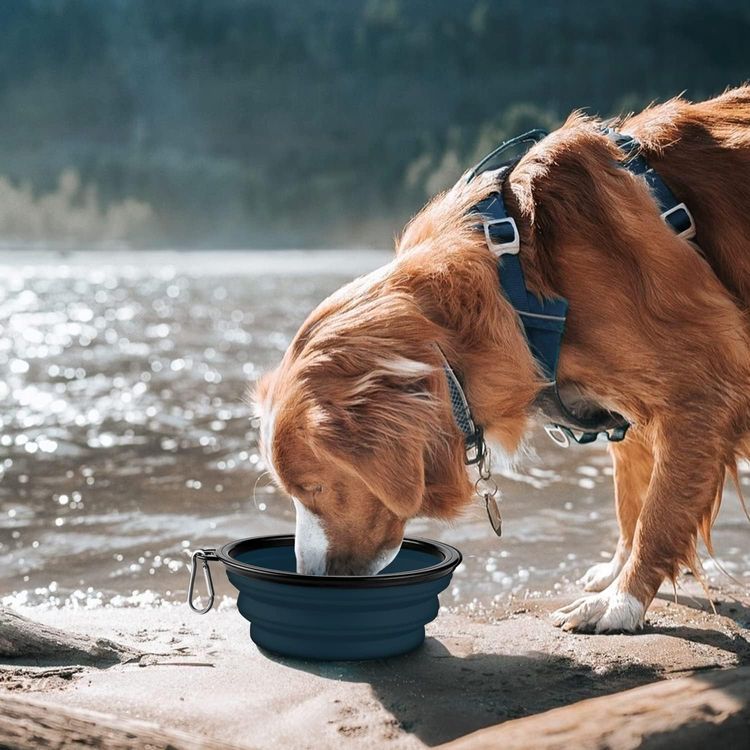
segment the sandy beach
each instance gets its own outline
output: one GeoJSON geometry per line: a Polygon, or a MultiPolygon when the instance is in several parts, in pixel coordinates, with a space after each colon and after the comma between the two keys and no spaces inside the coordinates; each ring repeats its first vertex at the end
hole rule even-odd
{"type": "MultiPolygon", "coordinates": [[[[552,626],[547,615],[561,600],[519,601],[495,610],[443,612],[428,628],[425,645],[412,654],[388,660],[359,663],[317,663],[287,659],[259,651],[248,637],[247,625],[229,603],[203,617],[192,615],[184,605],[123,609],[104,608],[91,610],[25,608],[18,613],[69,633],[78,632],[91,639],[108,638],[133,649],[133,660],[105,668],[78,665],[67,660],[38,663],[28,659],[0,666],[0,700],[8,695],[42,705],[49,711],[96,711],[96,724],[107,725],[106,717],[145,721],[154,727],[185,733],[184,747],[213,741],[243,748],[416,748],[437,746],[490,726],[654,682],[750,665],[750,599],[729,591],[715,592],[718,614],[709,613],[704,595],[689,590],[676,605],[666,594],[654,603],[643,634],[602,636],[565,634],[552,626]]],[[[3,747],[27,747],[19,737],[5,736],[3,747]]],[[[744,722],[748,727],[748,708],[744,704],[744,722]]]]}

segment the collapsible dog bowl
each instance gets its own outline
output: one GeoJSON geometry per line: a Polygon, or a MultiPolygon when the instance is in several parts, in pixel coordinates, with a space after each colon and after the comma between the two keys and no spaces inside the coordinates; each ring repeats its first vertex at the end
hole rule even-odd
{"type": "Polygon", "coordinates": [[[215,559],[223,564],[230,582],[239,592],[237,605],[241,615],[251,623],[250,636],[259,647],[284,655],[322,660],[355,660],[379,658],[405,653],[419,646],[425,638],[424,626],[437,616],[439,608],[438,594],[448,586],[454,570],[461,561],[461,552],[448,545],[428,540],[407,538],[393,562],[376,576],[313,576],[295,573],[294,535],[279,535],[244,539],[227,544],[218,550],[202,549],[193,554],[188,600],[191,608],[200,613],[208,612],[213,602],[213,590],[208,563],[215,559]],[[203,567],[210,598],[205,608],[197,609],[193,602],[194,579],[199,561],[203,567]]]}

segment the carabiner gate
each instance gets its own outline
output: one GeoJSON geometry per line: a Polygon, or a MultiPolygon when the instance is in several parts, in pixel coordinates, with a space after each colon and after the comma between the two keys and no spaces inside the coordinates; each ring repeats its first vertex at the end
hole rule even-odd
{"type": "Polygon", "coordinates": [[[216,549],[200,549],[193,552],[191,556],[190,573],[187,600],[190,607],[193,611],[199,614],[205,614],[212,608],[215,596],[211,575],[208,562],[212,560],[214,561],[219,559],[216,553],[216,549]],[[208,597],[207,605],[203,608],[197,607],[194,602],[194,594],[196,574],[198,561],[202,564],[208,597]]]}

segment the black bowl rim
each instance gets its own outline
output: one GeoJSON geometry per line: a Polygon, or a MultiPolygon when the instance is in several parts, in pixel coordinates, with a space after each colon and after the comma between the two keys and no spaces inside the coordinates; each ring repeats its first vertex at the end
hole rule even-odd
{"type": "Polygon", "coordinates": [[[301,574],[294,572],[279,571],[239,562],[232,557],[232,553],[244,552],[263,547],[285,546],[294,544],[294,534],[285,534],[244,538],[224,545],[215,553],[227,570],[250,578],[290,585],[309,586],[325,588],[377,588],[425,582],[441,578],[452,573],[462,560],[461,552],[450,545],[433,540],[411,537],[404,537],[401,547],[434,554],[436,552],[444,556],[441,561],[432,566],[411,571],[370,576],[322,576],[301,574]]]}

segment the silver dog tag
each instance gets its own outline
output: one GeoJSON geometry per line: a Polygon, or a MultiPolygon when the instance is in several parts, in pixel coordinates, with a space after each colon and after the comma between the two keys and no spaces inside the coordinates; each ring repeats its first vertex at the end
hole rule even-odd
{"type": "Polygon", "coordinates": [[[485,503],[488,517],[493,530],[498,537],[502,537],[502,518],[499,503],[497,497],[493,494],[489,492],[485,492],[484,495],[485,503]]]}

